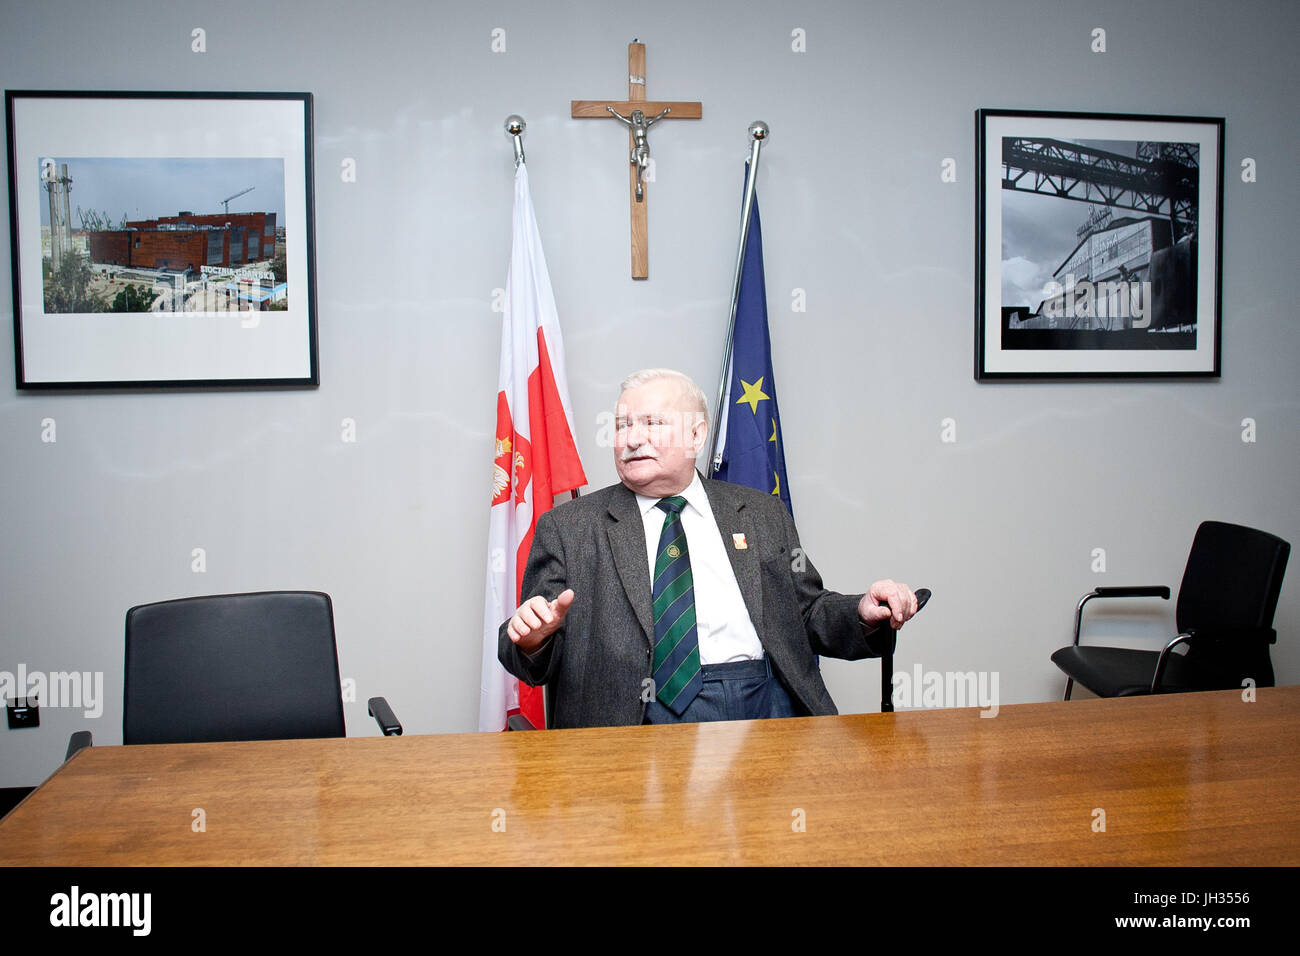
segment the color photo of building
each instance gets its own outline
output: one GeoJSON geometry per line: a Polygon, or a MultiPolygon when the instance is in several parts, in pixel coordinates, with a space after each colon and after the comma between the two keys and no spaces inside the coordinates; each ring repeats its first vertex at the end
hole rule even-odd
{"type": "Polygon", "coordinates": [[[173,217],[125,222],[126,229],[96,231],[90,234],[90,259],[93,264],[153,269],[179,269],[198,273],[203,266],[233,267],[274,257],[276,235],[276,214],[272,212],[196,215],[183,212],[173,217]]]}

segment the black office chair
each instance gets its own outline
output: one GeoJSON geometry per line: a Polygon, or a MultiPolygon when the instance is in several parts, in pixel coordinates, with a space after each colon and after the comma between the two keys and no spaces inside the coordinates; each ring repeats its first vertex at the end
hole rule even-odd
{"type": "MultiPolygon", "coordinates": [[[[123,744],[342,737],[346,735],[330,596],[321,592],[275,591],[195,597],[137,606],[126,612],[123,744]]],[[[383,697],[370,698],[369,711],[386,735],[400,735],[403,729],[383,697]]],[[[93,743],[89,732],[74,733],[67,756],[93,743]]]]}
{"type": "MultiPolygon", "coordinates": [[[[888,648],[880,654],[882,695],[881,713],[889,713],[894,711],[892,699],[893,656],[897,641],[897,631],[890,628],[888,648]]],[[[531,731],[537,729],[529,719],[520,714],[508,716],[506,730],[511,731],[531,731]]],[[[544,702],[546,718],[549,726],[550,716],[553,712],[554,700],[553,684],[547,683],[544,687],[544,702]]],[[[918,601],[917,613],[924,608],[931,596],[931,591],[923,587],[915,591],[918,601]]]]}
{"type": "Polygon", "coordinates": [[[1073,645],[1056,651],[1050,658],[1068,677],[1064,699],[1069,701],[1075,681],[1101,697],[1240,688],[1248,677],[1257,686],[1274,686],[1274,675],[1268,648],[1277,639],[1272,625],[1290,549],[1289,543],[1267,532],[1216,521],[1204,521],[1197,529],[1177,598],[1176,623],[1179,633],[1159,651],[1079,645],[1084,605],[1095,599],[1123,597],[1171,597],[1167,586],[1099,587],[1083,596],[1076,607],[1073,645]],[[1186,645],[1185,655],[1173,653],[1178,645],[1186,645]]]}

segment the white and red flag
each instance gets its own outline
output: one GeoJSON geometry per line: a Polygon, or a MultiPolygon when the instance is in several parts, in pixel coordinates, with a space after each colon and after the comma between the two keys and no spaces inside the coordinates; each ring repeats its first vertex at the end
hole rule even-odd
{"type": "Polygon", "coordinates": [[[555,496],[587,484],[575,441],[558,316],[532,204],[526,165],[522,161],[516,166],[511,261],[507,282],[496,412],[496,435],[486,583],[479,730],[503,731],[508,715],[517,709],[537,727],[543,727],[542,691],[520,684],[498,661],[498,630],[520,604],[520,589],[537,517],[551,508],[555,496]]]}

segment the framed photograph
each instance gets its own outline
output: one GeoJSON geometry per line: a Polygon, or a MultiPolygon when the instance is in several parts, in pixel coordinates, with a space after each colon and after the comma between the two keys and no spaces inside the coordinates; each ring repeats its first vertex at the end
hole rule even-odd
{"type": "Polygon", "coordinates": [[[208,93],[5,91],[17,388],[318,386],[313,212],[312,99],[311,93],[208,93]]]}
{"type": "Polygon", "coordinates": [[[1220,341],[1224,119],[1220,118],[1022,111],[983,109],[976,111],[977,210],[975,378],[1216,377],[1220,375],[1220,341]]]}

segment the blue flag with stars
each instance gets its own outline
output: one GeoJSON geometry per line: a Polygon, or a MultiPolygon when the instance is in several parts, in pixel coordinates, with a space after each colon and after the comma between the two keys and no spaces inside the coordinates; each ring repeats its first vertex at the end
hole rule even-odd
{"type": "Polygon", "coordinates": [[[755,488],[779,496],[792,514],[792,508],[787,478],[768,327],[759,207],[755,193],[743,260],[733,337],[733,349],[728,371],[729,381],[718,430],[722,464],[713,474],[714,478],[755,488]]]}

